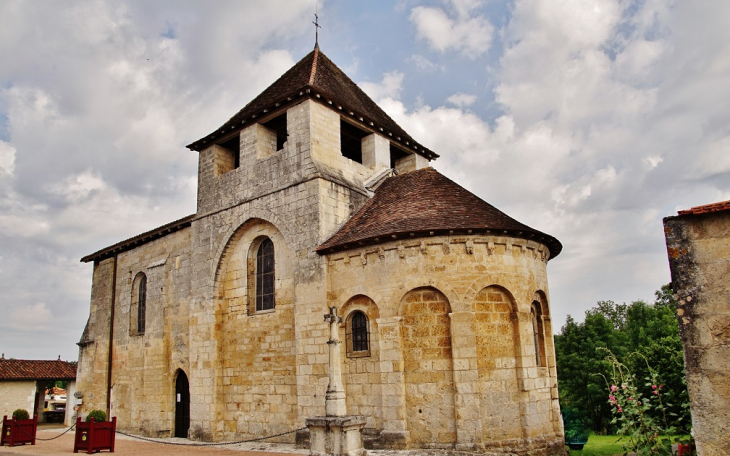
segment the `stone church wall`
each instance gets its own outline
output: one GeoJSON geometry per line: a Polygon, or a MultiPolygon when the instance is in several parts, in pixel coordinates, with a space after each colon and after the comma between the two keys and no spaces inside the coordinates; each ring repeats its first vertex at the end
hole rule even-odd
{"type": "Polygon", "coordinates": [[[354,162],[335,178],[341,183],[328,182],[333,149],[339,150],[339,115],[331,116],[329,110],[310,99],[286,110],[288,138],[282,150],[272,155],[258,153],[258,143],[267,132],[254,124],[240,133],[240,167],[222,175],[214,173],[215,146],[201,152],[199,184],[199,218],[192,223],[192,298],[190,339],[191,436],[204,440],[236,436],[249,437],[279,433],[303,422],[304,417],[323,413],[324,401],[322,382],[327,361],[321,319],[326,310],[326,290],[324,284],[324,259],[314,252],[315,248],[366,200],[365,191],[354,190],[369,171],[365,166],[354,162]],[[246,264],[253,244],[262,235],[274,240],[276,256],[276,310],[270,314],[251,313],[246,264]]]}
{"type": "MultiPolygon", "coordinates": [[[[501,451],[528,451],[532,454],[554,454],[562,452],[562,428],[559,413],[555,359],[547,291],[546,267],[547,249],[541,244],[520,239],[472,235],[399,240],[328,255],[328,303],[341,309],[345,316],[357,307],[368,308],[373,359],[343,357],[345,387],[348,395],[359,395],[366,381],[371,395],[365,404],[354,400],[348,402],[348,414],[368,413],[378,403],[382,414],[369,419],[367,427],[379,431],[382,445],[501,451]],[[539,305],[543,335],[541,365],[537,364],[530,308],[539,305]]],[[[346,337],[344,324],[341,337],[346,337]]]]}

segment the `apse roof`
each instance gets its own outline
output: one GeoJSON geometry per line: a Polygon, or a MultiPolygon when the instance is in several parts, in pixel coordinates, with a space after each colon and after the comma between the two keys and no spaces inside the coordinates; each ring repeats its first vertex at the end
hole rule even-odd
{"type": "Polygon", "coordinates": [[[549,248],[551,258],[556,257],[562,249],[561,243],[555,238],[521,223],[507,215],[433,169],[429,167],[389,178],[377,189],[373,197],[369,200],[330,238],[316,249],[320,253],[330,253],[389,238],[393,235],[423,236],[453,232],[479,231],[486,233],[522,238],[542,243],[549,248]]]}
{"type": "Polygon", "coordinates": [[[403,147],[430,159],[439,158],[437,154],[418,143],[409,135],[320,50],[317,46],[308,54],[219,128],[213,132],[187,146],[191,150],[200,151],[214,143],[271,112],[302,97],[309,97],[331,106],[368,129],[378,131],[403,147]]]}

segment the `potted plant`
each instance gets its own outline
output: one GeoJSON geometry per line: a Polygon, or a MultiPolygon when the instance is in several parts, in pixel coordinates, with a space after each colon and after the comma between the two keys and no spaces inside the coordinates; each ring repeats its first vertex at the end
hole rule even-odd
{"type": "Polygon", "coordinates": [[[111,421],[106,421],[107,417],[105,412],[101,410],[93,410],[86,416],[86,422],[82,422],[80,417],[77,418],[74,448],[74,454],[80,450],[85,451],[89,454],[103,450],[108,450],[114,453],[116,426],[116,417],[113,417],[111,421]]]}
{"type": "Polygon", "coordinates": [[[37,417],[29,418],[29,413],[23,409],[18,409],[13,412],[11,420],[4,415],[2,427],[2,434],[0,446],[5,445],[14,446],[29,443],[35,445],[37,426],[37,417]]]}

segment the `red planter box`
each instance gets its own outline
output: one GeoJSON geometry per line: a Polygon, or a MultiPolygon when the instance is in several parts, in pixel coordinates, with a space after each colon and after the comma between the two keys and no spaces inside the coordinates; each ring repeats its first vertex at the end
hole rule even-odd
{"type": "Polygon", "coordinates": [[[692,456],[696,455],[695,443],[685,444],[680,444],[682,443],[678,444],[678,456],[692,456]]]}
{"type": "Polygon", "coordinates": [[[4,415],[2,427],[2,437],[0,442],[0,446],[8,445],[12,447],[12,446],[30,443],[35,446],[37,423],[37,417],[23,420],[9,419],[4,415]]]}
{"type": "Polygon", "coordinates": [[[111,422],[97,422],[92,418],[90,422],[82,422],[80,417],[77,419],[74,448],[73,452],[78,454],[79,450],[85,451],[89,454],[103,450],[107,450],[114,452],[116,425],[116,417],[113,417],[111,422]]]}

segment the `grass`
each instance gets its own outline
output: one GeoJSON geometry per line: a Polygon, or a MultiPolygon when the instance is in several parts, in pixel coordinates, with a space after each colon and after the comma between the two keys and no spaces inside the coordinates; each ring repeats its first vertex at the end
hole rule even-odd
{"type": "MultiPolygon", "coordinates": [[[[623,446],[629,440],[624,438],[619,441],[622,436],[614,435],[599,435],[591,434],[588,439],[588,443],[584,446],[583,450],[570,450],[570,456],[607,456],[620,455],[624,453],[623,446]]],[[[672,442],[676,436],[672,436],[672,442]]],[[[688,438],[688,436],[683,437],[688,438]]]]}
{"type": "Polygon", "coordinates": [[[617,441],[621,437],[617,435],[597,435],[593,434],[589,436],[588,443],[584,446],[583,450],[570,450],[570,454],[578,456],[610,456],[612,455],[623,454],[623,444],[627,440],[617,441]]]}

